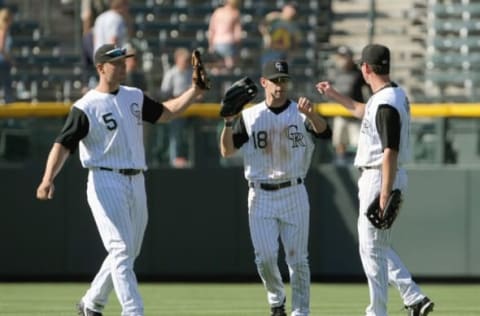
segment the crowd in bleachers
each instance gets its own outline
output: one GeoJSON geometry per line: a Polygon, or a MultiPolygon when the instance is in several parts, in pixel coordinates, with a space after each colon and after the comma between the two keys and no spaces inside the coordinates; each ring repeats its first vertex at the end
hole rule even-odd
{"type": "MultiPolygon", "coordinates": [[[[57,10],[63,15],[70,14],[70,23],[63,25],[56,25],[47,35],[43,21],[38,14],[19,12],[29,7],[17,1],[5,1],[5,5],[12,10],[14,17],[11,31],[13,42],[12,51],[15,62],[11,71],[16,101],[64,101],[69,102],[80,96],[92,74],[85,75],[91,65],[82,60],[82,41],[89,30],[84,21],[89,20],[91,28],[95,21],[90,15],[87,19],[81,4],[85,1],[50,0],[44,3],[50,6],[50,11],[57,10]],[[70,38],[65,35],[65,29],[71,29],[70,38]],[[63,28],[63,32],[57,32],[59,27],[63,28]]],[[[215,63],[219,57],[210,49],[208,33],[210,19],[215,9],[222,5],[224,1],[190,1],[130,0],[127,5],[130,18],[129,44],[135,47],[148,81],[148,89],[152,94],[158,91],[164,73],[173,63],[173,51],[180,46],[189,49],[199,48],[205,56],[207,62],[215,63]]],[[[239,7],[242,31],[235,65],[229,65],[229,71],[213,73],[214,90],[206,97],[206,101],[218,102],[225,87],[238,77],[246,75],[257,78],[259,74],[263,44],[259,26],[264,16],[273,11],[279,11],[287,1],[275,0],[257,2],[244,0],[239,7]]],[[[302,82],[309,76],[317,73],[323,64],[318,61],[318,43],[328,42],[329,8],[330,0],[311,0],[299,3],[296,22],[302,34],[297,49],[293,50],[292,63],[296,66],[292,67],[293,74],[302,82]]],[[[109,2],[101,0],[91,0],[87,2],[109,2]]],[[[297,91],[301,93],[302,87],[298,86],[297,91]]]]}
{"type": "MultiPolygon", "coordinates": [[[[1,88],[1,102],[18,101],[71,101],[79,97],[87,84],[92,72],[89,64],[82,61],[82,38],[93,25],[95,16],[108,7],[108,0],[50,0],[42,2],[4,0],[0,4],[11,12],[13,19],[9,32],[11,39],[11,63],[10,72],[12,97],[1,88]],[[82,6],[85,1],[96,5],[94,15],[86,15],[82,6]],[[48,10],[41,9],[42,5],[48,5],[48,10]],[[51,19],[40,15],[51,14],[51,19]],[[68,15],[57,24],[62,15],[68,15]]],[[[423,31],[420,40],[425,49],[422,55],[423,64],[412,66],[411,73],[416,75],[425,83],[424,87],[413,87],[417,93],[414,98],[437,101],[475,101],[478,94],[475,87],[480,80],[480,73],[477,66],[480,59],[478,48],[480,29],[477,19],[480,14],[480,2],[476,0],[418,0],[411,14],[415,16],[413,23],[418,24],[423,31]]],[[[218,57],[210,47],[208,30],[212,15],[225,2],[221,0],[198,1],[192,0],[175,1],[163,0],[129,0],[128,4],[130,44],[135,47],[140,60],[140,67],[145,73],[149,91],[153,94],[159,90],[163,74],[173,63],[173,51],[180,46],[189,49],[200,48],[214,70],[218,57]]],[[[298,2],[296,22],[302,35],[292,57],[292,70],[297,82],[311,81],[311,77],[319,77],[326,73],[325,62],[336,48],[328,44],[336,14],[332,10],[332,0],[310,0],[298,2]]],[[[240,41],[237,46],[238,57],[228,71],[212,71],[215,90],[206,97],[206,101],[217,102],[225,86],[240,76],[258,77],[264,44],[261,29],[263,19],[274,10],[278,12],[290,1],[278,0],[257,1],[243,0],[238,5],[242,30],[240,41]]],[[[303,85],[297,85],[294,90],[301,94],[311,95],[316,93],[303,85]]],[[[346,4],[355,0],[342,0],[346,4]]]]}
{"type": "MultiPolygon", "coordinates": [[[[0,69],[2,73],[0,85],[0,104],[16,101],[37,102],[47,101],[71,103],[96,83],[94,66],[85,58],[92,54],[83,52],[85,40],[89,41],[96,17],[108,9],[108,0],[0,0],[0,9],[6,9],[11,15],[11,24],[0,13],[0,69]],[[85,11],[86,2],[95,7],[88,15],[85,11]]],[[[260,74],[262,56],[265,51],[265,35],[261,32],[267,16],[280,16],[282,8],[291,2],[286,0],[238,1],[242,36],[235,44],[235,62],[223,69],[229,62],[221,59],[212,46],[209,30],[212,14],[224,5],[225,0],[128,0],[128,47],[136,52],[136,58],[129,68],[129,82],[141,87],[154,98],[161,97],[161,86],[167,71],[174,66],[174,51],[179,48],[200,49],[211,72],[213,87],[200,102],[219,102],[224,90],[234,81],[246,75],[257,81],[260,74]]],[[[411,7],[409,14],[401,17],[405,25],[401,31],[392,19],[387,37],[382,37],[381,30],[377,30],[377,38],[397,41],[396,34],[405,33],[410,26],[415,26],[415,32],[409,35],[410,46],[399,39],[395,52],[399,52],[403,58],[399,67],[408,68],[405,76],[397,76],[398,63],[393,63],[394,78],[406,87],[413,102],[478,102],[480,75],[480,25],[477,20],[480,15],[480,0],[410,0],[405,6],[411,7]]],[[[295,22],[301,35],[295,49],[289,49],[294,96],[304,95],[320,102],[324,100],[313,87],[315,81],[328,78],[331,59],[340,44],[350,45],[358,56],[358,49],[368,41],[366,36],[345,37],[345,42],[334,41],[344,30],[334,31],[334,25],[361,20],[364,25],[368,25],[368,11],[353,11],[350,15],[345,12],[357,5],[364,5],[362,0],[297,0],[295,22]],[[341,4],[343,12],[335,12],[335,5],[341,4]]],[[[388,19],[388,14],[401,14],[385,6],[398,3],[377,0],[378,19],[388,19]]],[[[171,153],[160,152],[170,145],[158,144],[154,150],[156,156],[166,156],[165,160],[172,160],[171,153]]]]}

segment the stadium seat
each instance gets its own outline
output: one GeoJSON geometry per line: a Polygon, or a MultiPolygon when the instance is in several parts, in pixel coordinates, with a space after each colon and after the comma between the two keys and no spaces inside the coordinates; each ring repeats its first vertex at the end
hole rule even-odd
{"type": "Polygon", "coordinates": [[[427,55],[427,62],[426,60],[427,69],[444,69],[448,68],[455,69],[480,69],[480,54],[478,53],[467,54],[455,53],[447,53],[439,53],[427,55]]]}
{"type": "MultiPolygon", "coordinates": [[[[53,100],[64,100],[64,94],[75,93],[81,89],[81,83],[82,61],[78,46],[70,45],[74,40],[72,33],[68,33],[68,38],[58,37],[62,32],[45,30],[47,22],[39,15],[33,12],[22,12],[21,19],[17,16],[11,30],[14,41],[12,50],[17,61],[11,72],[14,77],[14,85],[18,85],[24,100],[32,97],[31,88],[37,86],[36,99],[40,100],[48,97],[47,93],[53,100]]],[[[146,74],[155,81],[150,86],[159,86],[163,69],[161,65],[161,56],[166,55],[170,58],[177,47],[198,48],[206,52],[208,47],[207,34],[209,18],[216,6],[223,2],[219,0],[202,1],[198,0],[131,0],[129,5],[134,24],[135,36],[133,41],[137,50],[152,57],[152,74],[146,74]]],[[[317,50],[319,43],[328,42],[330,29],[331,0],[308,0],[299,7],[299,23],[304,35],[299,53],[294,62],[300,64],[298,74],[304,78],[305,72],[318,74],[320,66],[315,54],[309,52],[317,50]]],[[[240,52],[241,58],[235,70],[235,75],[238,79],[238,73],[258,78],[259,74],[259,62],[262,49],[262,39],[258,29],[258,24],[265,14],[274,10],[278,10],[283,2],[275,0],[263,1],[245,0],[242,4],[242,20],[244,31],[240,52]]],[[[229,82],[232,78],[221,77],[213,79],[221,82],[229,82]]],[[[79,28],[74,29],[73,24],[65,26],[71,28],[73,32],[80,32],[79,28]]],[[[36,3],[30,10],[37,10],[40,6],[36,3]]],[[[60,10],[52,15],[65,13],[60,10]]]]}

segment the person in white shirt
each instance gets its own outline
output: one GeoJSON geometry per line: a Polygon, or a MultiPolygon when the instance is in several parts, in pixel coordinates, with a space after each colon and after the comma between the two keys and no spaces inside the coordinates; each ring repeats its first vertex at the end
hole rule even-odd
{"type": "Polygon", "coordinates": [[[113,44],[121,48],[125,47],[129,41],[129,9],[128,0],[110,0],[110,9],[100,14],[95,20],[93,28],[93,33],[94,53],[101,46],[104,44],[113,44]]]}

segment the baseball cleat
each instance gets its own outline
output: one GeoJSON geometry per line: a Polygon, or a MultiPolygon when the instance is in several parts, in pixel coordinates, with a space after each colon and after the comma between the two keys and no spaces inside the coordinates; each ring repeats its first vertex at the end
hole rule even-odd
{"type": "Polygon", "coordinates": [[[282,305],[275,307],[271,307],[271,316],[287,316],[286,312],[285,311],[285,299],[284,302],[282,305]]]}
{"type": "Polygon", "coordinates": [[[76,305],[77,309],[77,314],[81,316],[102,316],[102,313],[91,310],[84,305],[83,301],[81,301],[76,305]]]}
{"type": "Polygon", "coordinates": [[[424,297],[420,302],[409,306],[405,306],[408,311],[408,316],[426,316],[431,312],[432,312],[434,307],[434,303],[427,297],[424,297]]]}

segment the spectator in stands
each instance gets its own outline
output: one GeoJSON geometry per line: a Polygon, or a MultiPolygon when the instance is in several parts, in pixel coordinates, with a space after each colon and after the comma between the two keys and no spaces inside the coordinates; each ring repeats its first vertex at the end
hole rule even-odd
{"type": "Polygon", "coordinates": [[[128,0],[110,0],[110,9],[100,14],[95,21],[93,30],[94,50],[104,44],[113,44],[119,47],[125,47],[129,40],[130,31],[129,28],[129,24],[131,20],[129,12],[128,0]]]}
{"type": "Polygon", "coordinates": [[[222,69],[226,72],[230,72],[234,66],[238,55],[240,41],[241,41],[242,30],[239,7],[240,1],[238,0],[226,0],[223,6],[221,6],[215,9],[211,17],[209,25],[208,34],[209,52],[217,55],[222,58],[221,69],[212,68],[212,72],[217,72],[222,73],[222,69]]]}
{"type": "Polygon", "coordinates": [[[147,81],[144,72],[140,69],[139,64],[139,59],[141,58],[139,54],[132,44],[127,44],[127,53],[135,56],[125,59],[126,69],[126,78],[125,85],[132,86],[138,88],[146,92],[148,89],[147,81]]]}
{"type": "Polygon", "coordinates": [[[82,53],[84,61],[85,66],[90,68],[94,66],[93,57],[94,48],[93,41],[93,26],[96,19],[99,15],[108,9],[108,0],[82,0],[81,3],[82,37],[82,53]]]}
{"type": "Polygon", "coordinates": [[[11,71],[12,61],[10,53],[11,49],[12,42],[12,38],[10,32],[10,28],[13,21],[13,16],[8,8],[0,9],[0,87],[3,91],[3,100],[6,104],[14,101],[12,86],[11,71]]]}
{"type": "Polygon", "coordinates": [[[89,89],[96,86],[96,71],[94,71],[94,65],[93,56],[94,50],[93,29],[94,23],[97,17],[108,9],[109,5],[109,0],[81,0],[81,10],[82,32],[82,61],[84,66],[83,71],[83,78],[84,94],[89,89]]]}
{"type": "MultiPolygon", "coordinates": [[[[192,69],[190,65],[191,53],[185,48],[176,48],[174,55],[174,65],[165,72],[160,89],[161,97],[167,97],[165,98],[175,97],[180,95],[191,86],[192,69]]],[[[184,168],[190,165],[187,155],[187,149],[185,137],[182,137],[182,133],[185,129],[186,122],[186,118],[177,118],[176,120],[169,123],[169,160],[172,167],[179,168],[184,168]]]]}
{"type": "MultiPolygon", "coordinates": [[[[329,72],[329,77],[335,85],[337,90],[343,94],[348,96],[354,100],[363,103],[365,99],[364,94],[369,88],[364,80],[360,71],[354,61],[352,50],[347,46],[339,46],[334,57],[334,67],[329,72]]],[[[332,142],[335,148],[336,157],[335,158],[335,164],[342,166],[348,163],[347,151],[350,147],[353,153],[356,149],[360,127],[360,123],[357,119],[348,117],[338,116],[333,119],[333,133],[332,142]]]]}
{"type": "Polygon", "coordinates": [[[287,2],[283,7],[281,11],[274,11],[267,14],[259,26],[259,30],[263,38],[264,51],[262,57],[262,64],[274,60],[284,60],[289,61],[291,55],[297,47],[301,39],[301,32],[295,20],[297,14],[298,4],[295,2],[287,2]]]}

